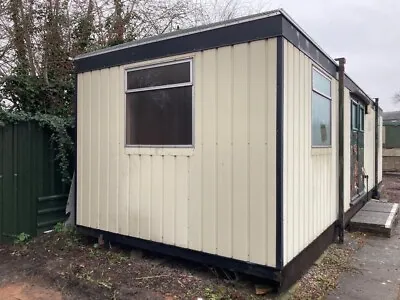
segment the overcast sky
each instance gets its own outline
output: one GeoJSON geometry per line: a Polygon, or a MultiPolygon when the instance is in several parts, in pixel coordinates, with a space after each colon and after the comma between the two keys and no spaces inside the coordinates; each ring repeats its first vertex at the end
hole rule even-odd
{"type": "Polygon", "coordinates": [[[347,61],[346,72],[369,96],[380,98],[382,108],[387,111],[392,110],[400,110],[400,104],[394,105],[392,98],[396,91],[400,91],[400,0],[334,0],[330,1],[314,0],[269,0],[271,9],[282,8],[333,58],[340,57],[345,57],[347,61]]]}

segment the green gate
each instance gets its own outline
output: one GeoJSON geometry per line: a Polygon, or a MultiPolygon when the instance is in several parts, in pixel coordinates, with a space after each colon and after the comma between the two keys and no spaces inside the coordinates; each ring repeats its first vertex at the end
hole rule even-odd
{"type": "Polygon", "coordinates": [[[33,236],[52,227],[58,222],[65,220],[65,209],[67,198],[68,186],[63,184],[55,160],[55,153],[50,141],[50,133],[42,128],[35,122],[23,122],[16,124],[0,126],[0,242],[9,242],[15,239],[16,235],[23,232],[33,236]]]}

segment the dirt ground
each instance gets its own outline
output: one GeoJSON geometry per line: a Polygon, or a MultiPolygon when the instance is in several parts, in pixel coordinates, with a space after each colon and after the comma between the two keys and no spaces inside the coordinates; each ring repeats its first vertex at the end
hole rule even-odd
{"type": "Polygon", "coordinates": [[[179,260],[122,248],[116,245],[111,245],[111,249],[100,248],[96,247],[95,241],[69,232],[52,232],[38,237],[27,243],[15,245],[0,245],[0,300],[6,299],[35,300],[61,299],[65,300],[82,299],[195,299],[199,298],[208,299],[252,299],[255,295],[254,282],[249,278],[233,279],[233,274],[224,274],[219,270],[179,260]]]}
{"type": "Polygon", "coordinates": [[[382,189],[381,198],[386,199],[390,202],[399,203],[400,203],[400,174],[386,174],[385,176],[384,174],[382,185],[383,183],[382,189]]]}
{"type": "MultiPolygon", "coordinates": [[[[72,232],[54,232],[37,237],[29,242],[13,245],[0,245],[0,300],[67,300],[78,299],[82,300],[93,299],[199,299],[271,299],[271,295],[255,296],[255,279],[242,276],[235,278],[235,274],[230,274],[205,266],[171,258],[122,248],[117,245],[111,245],[111,249],[96,246],[97,241],[80,236],[72,232]]],[[[330,291],[336,287],[338,278],[341,272],[348,271],[348,261],[354,252],[364,245],[365,235],[357,233],[347,233],[345,245],[331,245],[324,255],[307,273],[299,282],[288,298],[295,299],[322,299],[330,291]]],[[[382,197],[394,202],[400,202],[400,177],[384,176],[382,197]]]]}

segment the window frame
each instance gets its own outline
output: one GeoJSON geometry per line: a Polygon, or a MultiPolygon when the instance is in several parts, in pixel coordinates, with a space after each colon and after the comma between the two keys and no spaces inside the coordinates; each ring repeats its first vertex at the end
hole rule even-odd
{"type": "Polygon", "coordinates": [[[170,148],[189,149],[194,148],[195,144],[195,104],[194,99],[195,95],[194,88],[195,90],[194,83],[193,56],[189,58],[184,58],[172,60],[156,63],[151,63],[135,67],[136,66],[131,66],[125,67],[124,72],[124,148],[147,148],[149,149],[154,148],[170,148]],[[191,144],[162,145],[129,144],[127,142],[127,94],[134,93],[171,89],[176,88],[187,87],[190,86],[191,88],[192,120],[192,135],[191,144]],[[190,81],[182,83],[174,84],[170,84],[148,87],[144,88],[128,89],[127,78],[128,78],[127,74],[132,71],[136,71],[178,64],[182,64],[183,63],[189,63],[190,81]]]}
{"type": "Polygon", "coordinates": [[[351,127],[353,131],[359,130],[360,124],[360,118],[359,105],[356,101],[352,99],[351,102],[351,127]],[[354,106],[356,110],[355,112],[356,120],[353,120],[353,108],[354,106]],[[354,125],[356,126],[353,126],[354,125]]]}
{"type": "Polygon", "coordinates": [[[333,103],[332,94],[332,77],[329,76],[315,65],[312,66],[311,75],[311,146],[312,148],[321,149],[326,148],[328,149],[332,148],[332,101],[333,103]],[[329,130],[330,141],[329,145],[314,145],[312,141],[312,135],[313,131],[312,124],[313,116],[312,112],[313,108],[313,93],[315,93],[329,101],[330,101],[330,115],[329,126],[330,132],[329,130]],[[330,84],[330,91],[331,95],[327,95],[324,93],[314,88],[314,71],[316,72],[328,80],[330,84]]]}
{"type": "Polygon", "coordinates": [[[359,130],[360,132],[364,132],[365,130],[365,107],[363,105],[359,104],[359,130]]]}

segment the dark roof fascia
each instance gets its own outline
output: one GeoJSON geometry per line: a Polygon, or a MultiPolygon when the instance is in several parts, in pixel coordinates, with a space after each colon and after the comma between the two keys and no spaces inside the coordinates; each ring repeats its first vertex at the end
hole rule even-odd
{"type": "MultiPolygon", "coordinates": [[[[248,42],[282,36],[310,58],[332,76],[336,78],[337,63],[314,41],[307,34],[283,9],[261,14],[194,28],[170,33],[163,35],[127,43],[81,55],[75,58],[75,69],[77,73],[81,73],[96,70],[159,58],[190,53],[248,42]]],[[[373,103],[372,99],[347,75],[345,75],[345,85],[351,92],[359,95],[368,103],[373,103]]]]}
{"type": "MultiPolygon", "coordinates": [[[[338,65],[334,59],[330,57],[327,53],[323,51],[321,47],[309,36],[301,28],[289,15],[282,10],[283,18],[282,32],[283,36],[297,48],[308,56],[321,67],[323,67],[325,71],[333,77],[336,78],[337,71],[338,69],[338,65]]],[[[349,89],[351,93],[358,95],[366,104],[372,104],[374,101],[345,73],[345,87],[349,89]]]]}
{"type": "Polygon", "coordinates": [[[211,49],[281,36],[282,30],[282,17],[280,13],[274,13],[276,14],[259,19],[249,18],[249,21],[244,21],[233,23],[220,27],[211,26],[207,29],[202,31],[193,30],[185,34],[177,34],[164,38],[160,37],[149,42],[143,43],[126,44],[119,48],[115,48],[111,51],[96,52],[78,57],[75,60],[76,73],[80,73],[123,65],[141,61],[196,52],[211,49]]]}

